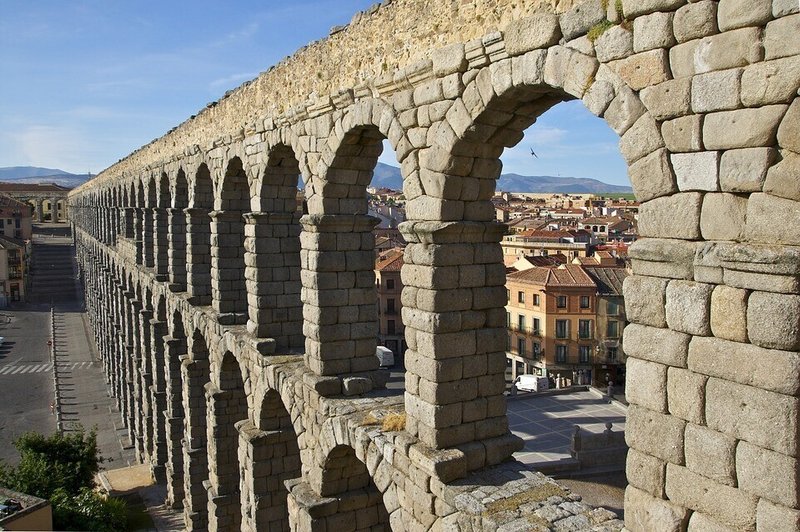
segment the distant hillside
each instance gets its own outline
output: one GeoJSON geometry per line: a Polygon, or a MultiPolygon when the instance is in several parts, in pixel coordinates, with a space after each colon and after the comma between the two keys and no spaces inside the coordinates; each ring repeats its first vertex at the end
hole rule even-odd
{"type": "MultiPolygon", "coordinates": [[[[589,178],[560,177],[548,176],[526,176],[510,173],[501,175],[498,181],[497,190],[512,192],[555,193],[611,193],[632,192],[631,187],[621,186],[608,184],[598,180],[589,178]]],[[[378,163],[373,175],[372,186],[378,188],[384,187],[402,191],[402,180],[400,169],[383,163],[378,163]]]]}
{"type": "Polygon", "coordinates": [[[56,169],[27,166],[15,166],[13,167],[0,167],[0,180],[6,181],[21,178],[60,175],[73,175],[60,169],[56,169]]]}
{"type": "Polygon", "coordinates": [[[0,181],[6,182],[23,183],[55,183],[61,186],[73,188],[82,184],[93,176],[89,174],[72,174],[63,170],[38,167],[22,166],[16,167],[0,167],[0,181]]]}

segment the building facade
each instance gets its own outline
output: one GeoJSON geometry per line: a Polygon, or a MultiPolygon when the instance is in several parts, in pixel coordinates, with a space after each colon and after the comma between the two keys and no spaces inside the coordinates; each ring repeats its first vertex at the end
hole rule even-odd
{"type": "Polygon", "coordinates": [[[376,288],[377,292],[378,320],[379,331],[378,336],[378,344],[387,347],[395,354],[395,364],[402,366],[406,346],[402,316],[402,302],[401,298],[403,286],[401,276],[401,271],[403,264],[403,250],[399,248],[393,248],[380,254],[376,260],[375,269],[376,288]]]}

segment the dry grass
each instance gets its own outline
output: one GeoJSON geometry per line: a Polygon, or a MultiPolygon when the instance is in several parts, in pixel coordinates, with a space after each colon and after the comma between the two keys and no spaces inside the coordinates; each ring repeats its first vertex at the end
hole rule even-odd
{"type": "Polygon", "coordinates": [[[362,422],[362,426],[372,425],[376,425],[380,424],[380,421],[370,412],[363,418],[362,422]]]}
{"type": "Polygon", "coordinates": [[[388,432],[395,431],[400,431],[405,429],[406,421],[406,413],[405,412],[401,413],[393,413],[387,414],[383,420],[382,427],[383,430],[388,432]]]}

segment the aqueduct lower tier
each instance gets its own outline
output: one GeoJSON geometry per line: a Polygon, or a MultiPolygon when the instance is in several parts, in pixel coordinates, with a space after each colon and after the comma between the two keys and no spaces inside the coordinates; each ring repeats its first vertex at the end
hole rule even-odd
{"type": "Polygon", "coordinates": [[[516,143],[540,114],[563,100],[578,99],[616,130],[640,206],[640,241],[630,248],[634,275],[626,281],[628,382],[626,527],[630,530],[797,530],[800,526],[798,475],[800,307],[800,19],[797,2],[778,0],[629,0],[588,3],[482,0],[455,3],[397,0],[357,15],[348,28],[304,49],[70,194],[79,261],[87,289],[87,303],[109,383],[140,459],[148,463],[191,529],[408,530],[526,530],[550,526],[607,529],[622,526],[607,513],[578,503],[549,480],[508,459],[520,444],[508,431],[504,392],[505,278],[499,242],[505,227],[494,222],[491,202],[503,149],[516,143]],[[403,313],[408,349],[404,396],[385,392],[376,357],[372,226],[364,195],[385,138],[401,163],[407,207],[403,313]],[[407,413],[403,431],[385,431],[376,421],[397,410],[407,413]],[[305,184],[308,214],[298,213],[295,197],[298,174],[305,184]]]}

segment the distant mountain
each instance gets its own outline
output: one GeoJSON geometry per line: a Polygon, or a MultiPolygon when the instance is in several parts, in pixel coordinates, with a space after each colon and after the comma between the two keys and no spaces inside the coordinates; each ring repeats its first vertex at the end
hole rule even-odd
{"type": "MultiPolygon", "coordinates": [[[[595,179],[587,178],[543,176],[526,176],[510,173],[501,175],[498,181],[497,190],[512,192],[555,193],[615,193],[632,192],[631,187],[608,184],[595,179]]],[[[400,169],[379,162],[374,172],[371,186],[378,188],[384,187],[402,191],[402,179],[400,169]]]]}
{"type": "Polygon", "coordinates": [[[93,176],[89,174],[72,174],[63,170],[26,166],[19,166],[17,167],[0,167],[0,181],[7,182],[32,184],[30,183],[55,183],[62,186],[73,188],[82,184],[93,176]]]}
{"type": "Polygon", "coordinates": [[[0,180],[14,180],[18,178],[39,177],[43,176],[66,175],[74,175],[62,170],[28,166],[15,166],[13,167],[0,167],[0,180]]]}

